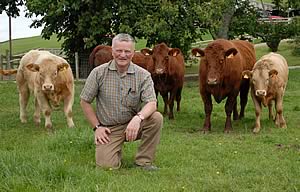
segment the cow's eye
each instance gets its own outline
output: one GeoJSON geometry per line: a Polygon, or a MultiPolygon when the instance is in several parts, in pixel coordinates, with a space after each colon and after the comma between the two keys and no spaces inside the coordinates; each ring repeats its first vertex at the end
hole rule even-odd
{"type": "Polygon", "coordinates": [[[257,82],[253,79],[252,82],[254,84],[257,82]]]}
{"type": "Polygon", "coordinates": [[[55,71],[54,74],[54,76],[57,76],[57,71],[55,71]]]}
{"type": "Polygon", "coordinates": [[[168,60],[169,58],[169,56],[165,56],[165,60],[168,60]]]}
{"type": "Polygon", "coordinates": [[[223,64],[224,60],[223,62],[223,59],[220,59],[219,63],[222,64],[223,64]]]}

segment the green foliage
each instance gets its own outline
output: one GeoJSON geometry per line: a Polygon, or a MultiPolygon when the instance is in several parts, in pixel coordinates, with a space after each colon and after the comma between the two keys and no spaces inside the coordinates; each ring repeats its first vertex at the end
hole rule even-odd
{"type": "Polygon", "coordinates": [[[268,21],[263,21],[256,23],[258,24],[255,36],[261,37],[263,41],[267,43],[267,44],[271,50],[271,51],[276,52],[278,49],[279,44],[281,40],[289,38],[293,38],[295,36],[300,33],[299,23],[299,19],[293,18],[292,22],[278,22],[270,20],[268,21]]]}
{"type": "Polygon", "coordinates": [[[19,16],[19,11],[20,11],[18,7],[19,6],[23,5],[24,4],[24,0],[1,0],[0,7],[0,14],[4,11],[9,16],[10,16],[14,17],[19,16]]]}
{"type": "Polygon", "coordinates": [[[229,39],[234,39],[237,37],[243,38],[244,36],[255,33],[257,29],[257,8],[256,8],[250,3],[251,2],[247,0],[245,1],[237,1],[236,7],[237,5],[237,7],[235,11],[234,16],[230,22],[229,33],[228,32],[229,39]]]}

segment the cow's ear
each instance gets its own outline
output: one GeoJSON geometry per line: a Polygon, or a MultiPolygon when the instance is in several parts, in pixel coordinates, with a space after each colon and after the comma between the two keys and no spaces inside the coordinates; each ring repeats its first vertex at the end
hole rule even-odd
{"type": "Polygon", "coordinates": [[[203,57],[205,54],[203,50],[199,48],[193,48],[192,51],[192,55],[198,57],[203,57]]]}
{"type": "Polygon", "coordinates": [[[273,77],[273,76],[278,74],[278,71],[274,69],[273,69],[269,71],[269,77],[273,77]]]}
{"type": "Polygon", "coordinates": [[[178,48],[171,48],[170,50],[169,48],[169,51],[168,55],[173,56],[175,57],[181,53],[181,50],[178,48]]]}
{"type": "Polygon", "coordinates": [[[68,70],[69,64],[67,63],[61,63],[63,64],[59,64],[57,67],[57,71],[61,72],[66,70],[67,68],[68,70]]]}
{"type": "Polygon", "coordinates": [[[248,70],[246,70],[242,72],[242,78],[247,79],[251,79],[252,77],[252,71],[248,70]]]}
{"type": "Polygon", "coordinates": [[[26,65],[26,68],[33,72],[39,72],[40,67],[39,66],[39,65],[31,63],[31,64],[26,65]]]}
{"type": "Polygon", "coordinates": [[[228,49],[225,53],[225,57],[230,58],[234,57],[238,52],[235,48],[232,48],[228,49]]]}
{"type": "Polygon", "coordinates": [[[143,50],[142,48],[140,52],[145,55],[152,55],[153,53],[153,51],[147,48],[143,48],[143,50]]]}

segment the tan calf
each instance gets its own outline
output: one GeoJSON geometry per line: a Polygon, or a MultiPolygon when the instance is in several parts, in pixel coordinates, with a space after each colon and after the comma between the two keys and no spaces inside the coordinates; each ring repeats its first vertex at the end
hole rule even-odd
{"type": "Polygon", "coordinates": [[[275,122],[276,125],[282,128],[286,128],[286,122],[283,116],[283,98],[286,87],[288,80],[288,67],[287,62],[284,57],[278,54],[274,53],[270,53],[265,55],[259,60],[255,64],[252,71],[247,70],[243,72],[243,78],[251,78],[251,93],[252,99],[254,103],[256,112],[256,121],[255,126],[253,130],[254,133],[258,133],[261,127],[260,120],[262,108],[261,104],[263,104],[265,107],[268,106],[269,112],[269,118],[274,119],[272,108],[272,101],[275,101],[275,107],[276,111],[275,122]]]}
{"type": "Polygon", "coordinates": [[[52,54],[47,51],[32,50],[24,55],[21,59],[16,78],[19,92],[20,116],[21,123],[27,122],[27,113],[26,109],[31,91],[33,92],[35,99],[35,105],[34,120],[37,126],[40,124],[40,112],[44,113],[45,121],[45,127],[50,129],[52,126],[51,118],[50,118],[53,108],[58,106],[62,101],[64,104],[64,111],[67,121],[68,127],[74,127],[74,123],[72,117],[72,107],[74,100],[74,78],[70,66],[65,59],[52,54]]]}

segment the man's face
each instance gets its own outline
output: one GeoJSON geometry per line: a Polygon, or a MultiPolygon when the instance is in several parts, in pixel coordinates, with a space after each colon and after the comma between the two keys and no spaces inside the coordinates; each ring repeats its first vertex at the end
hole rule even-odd
{"type": "Polygon", "coordinates": [[[134,46],[132,42],[120,41],[116,41],[113,46],[112,51],[112,55],[116,62],[116,63],[119,67],[123,67],[128,66],[134,54],[134,46]]]}

